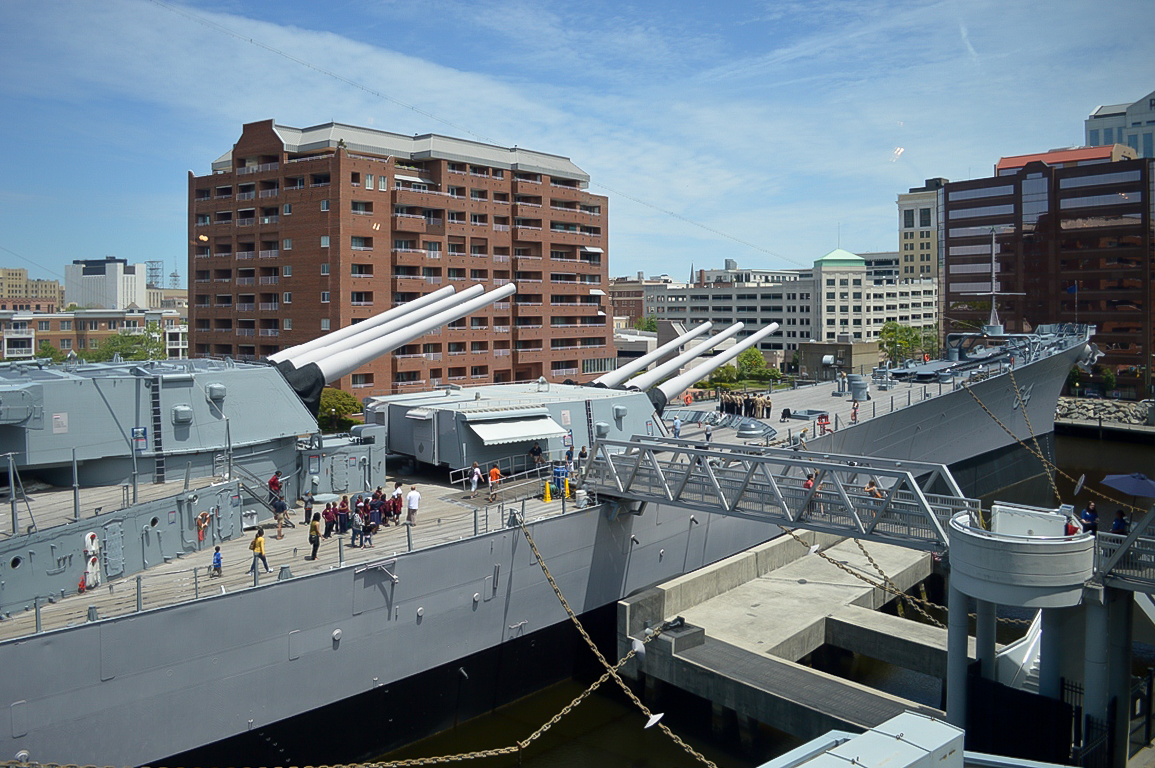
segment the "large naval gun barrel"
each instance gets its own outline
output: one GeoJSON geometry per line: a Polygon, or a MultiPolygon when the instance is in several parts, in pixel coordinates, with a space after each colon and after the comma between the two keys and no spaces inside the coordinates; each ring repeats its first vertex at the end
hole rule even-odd
{"type": "Polygon", "coordinates": [[[509,283],[490,292],[452,307],[400,330],[390,332],[363,343],[356,348],[340,351],[316,361],[316,365],[321,373],[325,383],[331,383],[352,372],[374,358],[389,352],[447,323],[452,322],[472,312],[516,293],[517,288],[514,283],[509,283]]]}
{"type": "Polygon", "coordinates": [[[704,333],[712,327],[712,323],[705,322],[692,330],[659,347],[653,351],[615,370],[594,379],[593,384],[599,384],[608,387],[615,387],[621,384],[632,375],[642,370],[668,353],[676,350],[690,340],[704,333]]]}
{"type": "Polygon", "coordinates": [[[779,323],[773,323],[740,341],[723,353],[706,361],[690,370],[663,383],[652,389],[648,393],[656,411],[660,414],[671,397],[675,396],[695,382],[705,377],[779,329],[779,323]]]}
{"type": "Polygon", "coordinates": [[[734,336],[744,327],[744,323],[739,322],[732,325],[722,332],[681,354],[652,370],[635,377],[625,383],[629,388],[647,389],[687,363],[714,348],[724,341],[734,336]]]}
{"type": "MultiPolygon", "coordinates": [[[[442,325],[456,320],[478,309],[516,293],[516,284],[510,283],[487,294],[461,302],[457,302],[433,315],[415,322],[406,322],[405,327],[391,331],[375,328],[369,333],[356,335],[357,345],[352,348],[341,348],[336,351],[326,351],[324,345],[318,345],[297,367],[284,358],[276,367],[315,418],[319,409],[321,392],[326,385],[348,374],[372,360],[402,346],[442,325]]],[[[408,321],[410,316],[402,313],[402,318],[408,321]]],[[[399,308],[403,310],[410,306],[411,302],[399,308]]],[[[331,334],[321,338],[322,341],[330,338],[331,334]]]]}
{"type": "Polygon", "coordinates": [[[307,364],[311,359],[305,357],[310,353],[380,326],[428,305],[439,303],[453,296],[455,292],[454,286],[447,286],[389,310],[373,316],[359,323],[342,328],[304,343],[291,347],[268,356],[268,360],[277,364],[287,361],[297,365],[307,364]]]}
{"type": "Polygon", "coordinates": [[[332,339],[332,335],[323,337],[315,341],[332,341],[332,343],[320,345],[305,353],[291,356],[287,361],[295,367],[300,367],[322,357],[328,357],[339,352],[355,348],[382,335],[409,327],[415,323],[458,305],[478,296],[484,292],[484,286],[475,285],[459,293],[444,293],[445,289],[441,289],[441,300],[415,307],[416,301],[407,303],[397,308],[405,311],[384,322],[380,322],[381,315],[342,329],[335,333],[342,333],[342,338],[332,339]],[[374,325],[361,329],[373,320],[377,320],[374,325]],[[352,329],[354,333],[344,333],[352,329]]]}

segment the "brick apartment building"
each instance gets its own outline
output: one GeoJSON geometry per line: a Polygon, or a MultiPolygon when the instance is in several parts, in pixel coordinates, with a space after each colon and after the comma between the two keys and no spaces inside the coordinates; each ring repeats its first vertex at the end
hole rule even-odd
{"type": "Polygon", "coordinates": [[[1100,363],[1116,372],[1119,390],[1126,396],[1150,397],[1150,393],[1155,290],[1151,277],[1155,264],[1151,191],[1155,182],[1151,159],[1136,159],[1134,150],[1119,145],[1054,151],[999,160],[993,177],[945,184],[941,194],[944,270],[941,289],[945,296],[944,330],[973,330],[987,320],[990,300],[973,294],[990,291],[992,229],[996,243],[996,282],[1000,291],[1026,294],[1000,297],[997,308],[1008,331],[1021,332],[1046,323],[1082,321],[1099,327],[1094,340],[1105,355],[1100,363]]]}
{"type": "Polygon", "coordinates": [[[504,382],[539,378],[587,380],[615,366],[610,312],[606,300],[608,199],[586,192],[589,176],[565,157],[427,134],[413,137],[334,123],[297,130],[268,121],[246,124],[234,148],[213,163],[211,175],[189,175],[190,344],[194,354],[255,359],[359,321],[449,284],[464,289],[481,282],[487,290],[515,281],[519,293],[371,363],[341,381],[341,387],[362,396],[417,390],[445,383],[504,382]]]}

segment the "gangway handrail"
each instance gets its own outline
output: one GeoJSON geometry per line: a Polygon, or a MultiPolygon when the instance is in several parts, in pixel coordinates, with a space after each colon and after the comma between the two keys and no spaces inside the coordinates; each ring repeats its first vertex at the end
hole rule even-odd
{"type": "Polygon", "coordinates": [[[980,502],[963,497],[946,467],[924,462],[908,462],[723,444],[704,444],[698,441],[635,435],[629,440],[597,440],[589,464],[583,468],[583,486],[605,495],[643,502],[666,503],[692,509],[902,545],[940,552],[948,547],[948,521],[954,514],[978,511],[980,502]],[[929,493],[930,483],[944,477],[947,493],[929,493]],[[882,497],[867,493],[861,483],[873,479],[882,497]],[[816,478],[812,488],[803,487],[809,474],[816,478]]]}

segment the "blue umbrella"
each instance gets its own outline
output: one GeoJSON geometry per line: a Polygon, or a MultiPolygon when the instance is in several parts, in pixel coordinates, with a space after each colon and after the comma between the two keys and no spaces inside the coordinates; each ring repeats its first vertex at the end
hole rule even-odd
{"type": "Polygon", "coordinates": [[[1130,474],[1108,475],[1103,479],[1102,484],[1134,497],[1148,497],[1155,498],[1155,481],[1140,472],[1130,474]]]}

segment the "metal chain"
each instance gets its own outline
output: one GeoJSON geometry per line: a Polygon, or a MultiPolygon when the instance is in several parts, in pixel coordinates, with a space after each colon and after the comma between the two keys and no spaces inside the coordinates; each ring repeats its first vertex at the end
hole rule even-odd
{"type": "MultiPolygon", "coordinates": [[[[1035,447],[1035,455],[1040,457],[1044,456],[1036,435],[1033,430],[1029,417],[1026,404],[1023,399],[1021,391],[1017,384],[1012,365],[1008,372],[1016,395],[1016,400],[1023,414],[1032,441],[1035,447]]],[[[1049,471],[1044,471],[1049,481],[1058,504],[1062,504],[1062,498],[1054,478],[1054,473],[1049,471]]],[[[1042,458],[1044,470],[1048,469],[1048,462],[1042,458]]]]}
{"type": "MultiPolygon", "coordinates": [[[[980,407],[1014,440],[1038,458],[1046,468],[1076,484],[1078,481],[1048,459],[1039,451],[1034,450],[1002,423],[999,419],[965,383],[961,385],[968,392],[980,407]]],[[[1144,513],[1146,510],[1115,499],[1093,488],[1085,488],[1092,494],[1104,500],[1120,506],[1132,512],[1144,513]]]]}
{"type": "MultiPolygon", "coordinates": [[[[523,519],[518,518],[519,525],[540,567],[571,621],[596,657],[626,696],[630,699],[647,718],[652,717],[652,712],[634,693],[618,674],[617,667],[610,665],[600,650],[586,631],[575,613],[566,600],[539,551],[523,519]]],[[[718,768],[715,764],[686,743],[664,724],[660,722],[656,725],[676,744],[708,768],[718,768]]]]}
{"type": "Polygon", "coordinates": [[[929,622],[938,626],[943,627],[942,623],[928,613],[919,603],[918,599],[901,591],[888,576],[869,553],[860,539],[854,539],[860,550],[877,573],[881,576],[891,592],[898,595],[900,599],[911,607],[929,622]]]}

